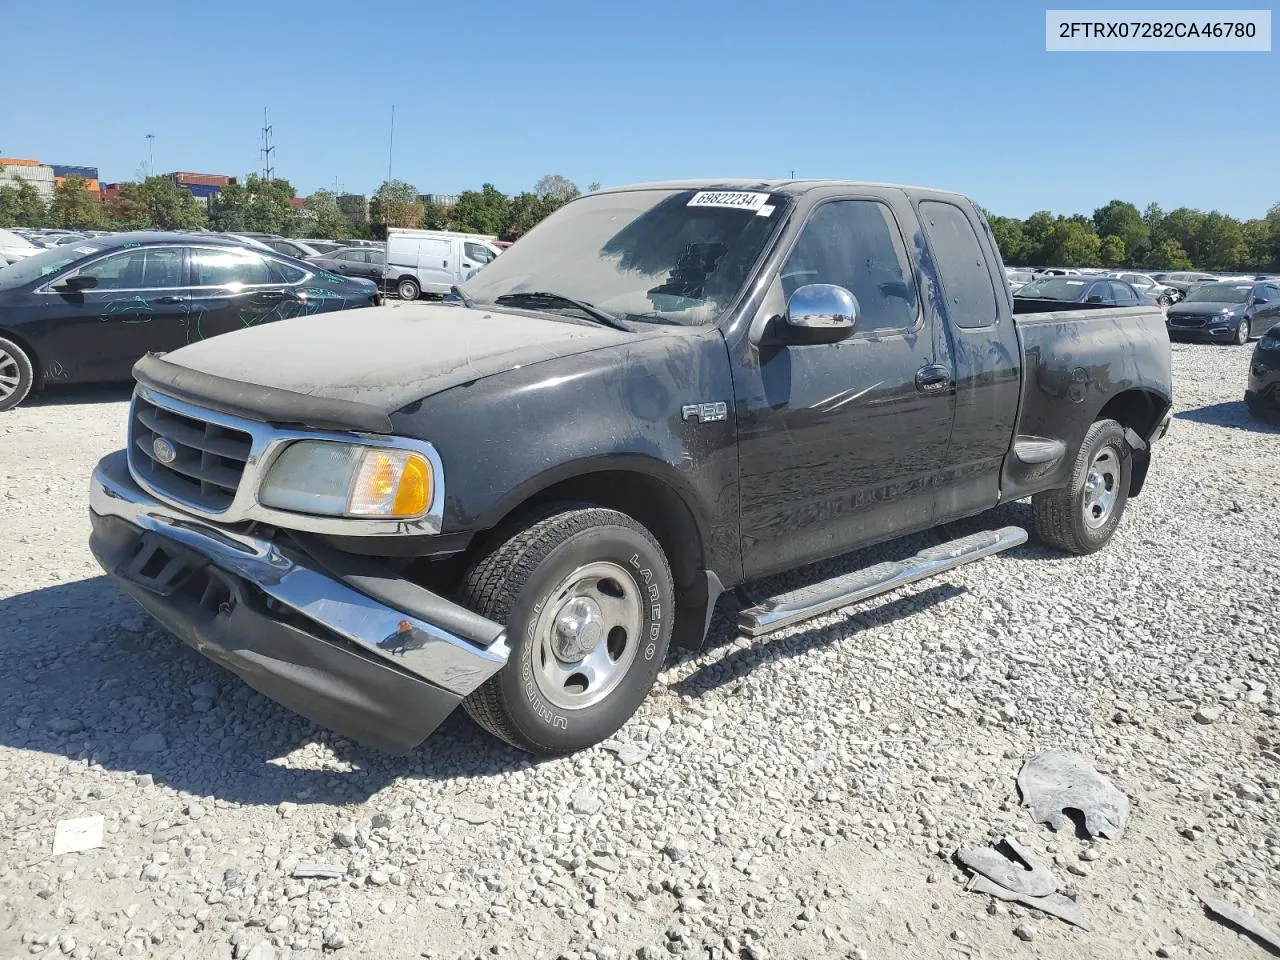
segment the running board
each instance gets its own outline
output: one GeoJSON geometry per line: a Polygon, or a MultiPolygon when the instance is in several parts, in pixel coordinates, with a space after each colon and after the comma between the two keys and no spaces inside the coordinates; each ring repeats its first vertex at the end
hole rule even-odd
{"type": "Polygon", "coordinates": [[[757,637],[941,573],[1025,543],[1029,536],[1022,527],[1010,526],[995,530],[980,532],[929,548],[908,559],[881,563],[828,580],[773,597],[738,614],[738,630],[749,637],[757,637]]]}

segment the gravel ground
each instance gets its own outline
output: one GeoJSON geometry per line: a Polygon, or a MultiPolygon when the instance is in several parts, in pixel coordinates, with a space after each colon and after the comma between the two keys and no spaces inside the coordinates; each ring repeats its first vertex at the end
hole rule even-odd
{"type": "MultiPolygon", "coordinates": [[[[538,763],[491,740],[458,714],[411,757],[392,760],[338,739],[265,700],[158,629],[101,577],[86,548],[86,478],[96,458],[122,444],[128,390],[63,393],[0,417],[0,763],[0,956],[302,958],[362,956],[491,957],[1253,957],[1265,951],[1205,914],[1188,892],[1202,883],[1280,925],[1280,708],[1276,698],[1280,430],[1249,421],[1241,404],[1248,349],[1175,345],[1176,422],[1112,546],[1091,558],[1064,558],[1034,544],[756,643],[736,636],[727,610],[718,613],[707,649],[669,664],[646,705],[610,748],[538,763]],[[1128,794],[1133,810],[1123,838],[1093,843],[1037,826],[1019,806],[1014,779],[1024,758],[1056,745],[1081,752],[1128,794]],[[1093,932],[965,891],[953,850],[1013,831],[1079,895],[1093,932]],[[53,857],[56,821],[97,813],[106,820],[103,848],[53,857]],[[332,877],[301,877],[319,863],[332,877]]],[[[994,522],[1028,522],[1025,505],[1000,509],[994,522]]],[[[927,541],[917,537],[874,555],[907,555],[927,541]]]]}

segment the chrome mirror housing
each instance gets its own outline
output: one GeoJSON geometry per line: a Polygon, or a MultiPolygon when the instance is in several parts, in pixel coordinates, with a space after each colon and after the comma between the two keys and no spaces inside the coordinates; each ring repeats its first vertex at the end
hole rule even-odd
{"type": "Polygon", "coordinates": [[[855,330],[860,308],[856,298],[848,289],[832,284],[807,284],[794,291],[788,300],[785,324],[787,339],[795,343],[818,343],[833,342],[846,338],[855,330]]]}

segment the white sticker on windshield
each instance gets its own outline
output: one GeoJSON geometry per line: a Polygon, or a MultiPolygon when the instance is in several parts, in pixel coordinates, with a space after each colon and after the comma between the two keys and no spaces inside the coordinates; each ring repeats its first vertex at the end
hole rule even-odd
{"type": "Polygon", "coordinates": [[[693,207],[717,207],[743,209],[759,212],[769,200],[769,193],[747,192],[699,191],[691,199],[686,206],[693,207]]]}
{"type": "Polygon", "coordinates": [[[775,208],[775,205],[766,204],[759,208],[756,213],[757,216],[763,216],[767,217],[771,215],[775,208]]]}

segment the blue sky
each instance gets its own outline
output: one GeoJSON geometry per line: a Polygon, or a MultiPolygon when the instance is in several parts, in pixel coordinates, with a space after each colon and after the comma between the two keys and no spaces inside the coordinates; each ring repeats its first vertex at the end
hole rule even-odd
{"type": "Polygon", "coordinates": [[[793,4],[747,0],[608,2],[484,2],[231,0],[195,5],[139,0],[107,5],[64,1],[50,9],[34,3],[8,4],[0,31],[7,91],[0,99],[0,155],[98,166],[105,180],[132,179],[148,154],[144,135],[153,132],[156,169],[241,174],[258,169],[263,106],[274,125],[275,168],[303,193],[325,186],[368,193],[386,177],[391,103],[396,116],[393,173],[427,192],[451,193],[489,181],[508,193],[529,188],[543,173],[561,173],[582,185],[697,176],[789,176],[885,180],[962,190],[996,213],[1024,216],[1038,209],[1085,213],[1115,197],[1257,217],[1280,198],[1280,53],[1046,53],[1044,47],[1045,3],[862,3],[857,0],[816,0],[793,4]]]}

